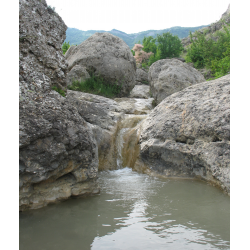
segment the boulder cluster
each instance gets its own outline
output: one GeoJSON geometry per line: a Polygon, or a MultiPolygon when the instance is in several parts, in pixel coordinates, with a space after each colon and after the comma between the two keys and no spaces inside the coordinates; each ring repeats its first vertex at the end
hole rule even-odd
{"type": "Polygon", "coordinates": [[[19,54],[19,136],[20,151],[19,158],[19,188],[20,210],[40,208],[50,203],[76,196],[94,195],[101,191],[96,180],[99,170],[115,169],[119,166],[128,166],[138,171],[168,177],[200,177],[218,186],[226,192],[230,193],[230,179],[229,175],[230,151],[230,75],[206,83],[202,74],[186,63],[178,59],[168,59],[160,60],[151,65],[148,72],[136,66],[135,60],[128,46],[119,38],[108,33],[96,33],[78,46],[71,46],[64,56],[61,49],[67,28],[60,16],[46,4],[46,0],[19,0],[19,43],[20,47],[19,54]],[[67,90],[67,86],[72,84],[74,80],[82,81],[94,75],[100,76],[105,80],[105,84],[121,86],[121,91],[115,99],[111,99],[83,92],[67,90]],[[59,89],[64,92],[64,97],[53,89],[59,89]],[[122,146],[116,138],[122,138],[122,146]]]}

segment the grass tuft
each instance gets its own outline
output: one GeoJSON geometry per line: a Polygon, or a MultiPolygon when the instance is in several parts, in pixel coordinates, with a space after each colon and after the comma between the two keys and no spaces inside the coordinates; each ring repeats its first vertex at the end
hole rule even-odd
{"type": "Polygon", "coordinates": [[[104,79],[102,77],[93,75],[91,77],[83,81],[73,81],[72,85],[68,86],[68,89],[78,91],[85,92],[93,94],[99,95],[110,98],[113,98],[119,95],[121,91],[122,86],[115,84],[113,85],[105,83],[104,79]]]}

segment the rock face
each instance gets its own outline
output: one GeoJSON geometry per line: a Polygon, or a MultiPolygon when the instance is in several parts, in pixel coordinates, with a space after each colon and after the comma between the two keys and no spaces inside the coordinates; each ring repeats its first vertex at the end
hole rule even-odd
{"type": "Polygon", "coordinates": [[[90,76],[87,71],[86,68],[79,65],[75,65],[67,75],[66,78],[67,86],[72,84],[74,80],[75,81],[79,81],[80,82],[86,80],[88,78],[90,78],[90,76]]]}
{"type": "Polygon", "coordinates": [[[140,140],[140,157],[135,165],[135,169],[142,170],[147,173],[157,173],[166,177],[177,176],[185,177],[192,176],[199,176],[219,186],[228,193],[230,192],[230,106],[229,94],[230,88],[230,75],[208,82],[201,83],[187,88],[168,97],[157,106],[143,123],[140,140]]]}
{"type": "Polygon", "coordinates": [[[144,85],[145,84],[141,85],[135,85],[135,86],[130,93],[130,98],[142,98],[147,99],[151,97],[150,94],[150,86],[148,85],[144,85]]]}
{"type": "Polygon", "coordinates": [[[82,118],[88,122],[93,132],[93,134],[98,146],[99,170],[106,170],[117,169],[117,162],[116,137],[119,127],[120,122],[124,114],[116,101],[100,96],[95,95],[76,91],[72,91],[68,90],[67,99],[78,111],[82,118]]]}
{"type": "Polygon", "coordinates": [[[34,0],[19,0],[19,61],[20,95],[25,99],[27,95],[32,96],[33,99],[39,97],[39,92],[45,93],[50,91],[52,86],[56,86],[63,89],[66,88],[65,76],[67,72],[67,63],[61,51],[61,46],[66,37],[65,32],[67,28],[59,15],[47,6],[45,0],[38,1],[34,0]],[[33,93],[29,91],[34,91],[33,93]]]}
{"type": "Polygon", "coordinates": [[[20,71],[19,80],[20,91],[19,102],[20,106],[19,121],[20,148],[19,187],[20,210],[45,206],[49,203],[75,196],[99,193],[99,188],[95,181],[98,169],[98,159],[97,144],[89,124],[81,117],[76,108],[56,92],[51,90],[51,86],[55,85],[59,88],[66,89],[65,73],[67,72],[67,64],[60,47],[65,39],[66,26],[62,20],[52,9],[48,7],[45,1],[25,0],[19,0],[20,40],[19,59],[20,71]]]}
{"type": "Polygon", "coordinates": [[[158,104],[168,96],[183,89],[192,85],[198,83],[205,81],[204,76],[198,71],[186,63],[181,62],[180,60],[174,59],[164,59],[156,62],[152,64],[149,70],[148,76],[150,84],[150,90],[157,104],[158,104]]]}
{"type": "Polygon", "coordinates": [[[137,68],[136,71],[136,85],[147,84],[149,83],[148,78],[148,73],[144,70],[140,68],[137,68]]]}
{"type": "Polygon", "coordinates": [[[69,71],[71,71],[74,66],[78,65],[86,68],[89,74],[100,75],[107,83],[112,85],[117,84],[123,87],[122,88],[120,96],[128,96],[135,84],[135,80],[136,66],[135,60],[128,46],[124,41],[117,37],[108,33],[96,33],[90,37],[78,46],[74,46],[69,52],[65,54],[67,60],[69,64],[69,71]]]}

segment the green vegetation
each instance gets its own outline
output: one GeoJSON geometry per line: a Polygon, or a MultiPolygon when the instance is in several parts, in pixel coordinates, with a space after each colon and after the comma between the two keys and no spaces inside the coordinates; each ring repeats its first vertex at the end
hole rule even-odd
{"type": "Polygon", "coordinates": [[[52,90],[54,90],[60,94],[61,96],[65,97],[65,91],[55,86],[54,87],[53,85],[52,90]]]}
{"type": "Polygon", "coordinates": [[[183,45],[182,47],[181,40],[177,37],[179,36],[174,36],[170,33],[168,32],[157,36],[156,38],[151,37],[153,36],[145,37],[144,36],[142,43],[143,47],[142,50],[148,53],[150,52],[154,53],[154,54],[150,56],[147,62],[144,62],[142,66],[145,68],[151,65],[155,62],[161,59],[164,59],[168,57],[171,58],[180,56],[180,54],[183,50],[183,45]]]}
{"type": "Polygon", "coordinates": [[[70,48],[70,46],[69,42],[64,42],[62,46],[63,55],[64,53],[65,55],[66,51],[70,48]]]}
{"type": "Polygon", "coordinates": [[[203,68],[211,69],[212,73],[215,78],[218,78],[225,75],[226,73],[230,71],[230,26],[223,26],[223,31],[218,31],[213,35],[206,37],[206,35],[199,32],[195,32],[195,39],[192,38],[194,37],[190,32],[191,44],[187,50],[186,61],[194,63],[194,67],[198,69],[203,68]]]}
{"type": "Polygon", "coordinates": [[[117,96],[120,94],[122,86],[115,84],[113,85],[105,83],[104,79],[102,77],[93,75],[91,77],[83,81],[73,81],[72,85],[68,86],[68,89],[73,90],[90,93],[103,96],[110,98],[112,98],[117,96]]]}

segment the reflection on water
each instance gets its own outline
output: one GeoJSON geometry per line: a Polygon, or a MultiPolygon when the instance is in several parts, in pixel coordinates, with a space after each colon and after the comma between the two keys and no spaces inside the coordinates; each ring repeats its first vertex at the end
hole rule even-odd
{"type": "Polygon", "coordinates": [[[111,171],[101,172],[99,180],[102,192],[100,195],[83,199],[73,199],[37,210],[26,212],[20,214],[20,250],[38,249],[68,249],[162,249],[229,249],[229,197],[217,189],[202,182],[191,180],[173,179],[169,180],[152,177],[134,172],[128,168],[111,171]]]}

